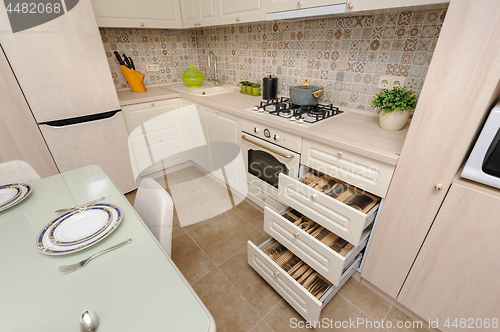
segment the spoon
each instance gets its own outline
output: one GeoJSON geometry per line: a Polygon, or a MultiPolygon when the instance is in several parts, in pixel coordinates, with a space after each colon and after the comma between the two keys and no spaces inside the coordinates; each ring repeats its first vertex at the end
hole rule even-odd
{"type": "Polygon", "coordinates": [[[88,310],[83,311],[80,318],[80,331],[83,332],[96,332],[99,326],[99,320],[97,315],[92,311],[87,309],[88,310]]]}

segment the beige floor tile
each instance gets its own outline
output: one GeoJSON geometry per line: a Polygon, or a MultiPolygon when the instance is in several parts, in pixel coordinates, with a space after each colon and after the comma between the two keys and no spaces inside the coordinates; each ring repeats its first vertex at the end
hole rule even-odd
{"type": "Polygon", "coordinates": [[[235,212],[245,219],[260,231],[264,232],[264,217],[263,213],[245,200],[244,200],[233,208],[235,212]]]}
{"type": "Polygon", "coordinates": [[[273,332],[273,330],[264,322],[266,321],[261,320],[250,332],[273,332]]]}
{"type": "Polygon", "coordinates": [[[185,233],[185,231],[180,225],[176,219],[173,220],[172,234],[172,238],[174,238],[180,235],[185,233]]]}
{"type": "MultiPolygon", "coordinates": [[[[307,329],[313,331],[333,331],[337,330],[359,332],[376,332],[378,328],[370,328],[363,325],[353,327],[346,325],[346,328],[335,329],[335,321],[340,323],[345,322],[356,321],[361,318],[365,322],[370,319],[365,314],[340,295],[335,295],[322,311],[319,322],[323,324],[326,318],[326,325],[319,325],[315,330],[307,329]]],[[[267,323],[275,332],[296,331],[306,330],[306,328],[299,328],[300,324],[306,324],[305,320],[283,299],[264,319],[267,323]]]]}
{"type": "Polygon", "coordinates": [[[219,183],[215,183],[208,187],[205,188],[224,203],[232,207],[241,203],[244,200],[238,195],[233,195],[226,185],[223,185],[219,183]]]}
{"type": "Polygon", "coordinates": [[[192,283],[204,276],[215,268],[215,266],[209,258],[189,236],[186,232],[172,239],[172,259],[189,283],[192,283]]]}
{"type": "Polygon", "coordinates": [[[353,278],[350,278],[346,283],[339,291],[343,296],[371,318],[375,320],[379,321],[385,318],[391,307],[391,305],[372,291],[353,278]]]}
{"type": "Polygon", "coordinates": [[[192,179],[199,183],[202,187],[206,188],[212,185],[216,184],[220,184],[221,183],[206,173],[195,166],[191,166],[183,169],[181,170],[192,179]]]}
{"type": "Polygon", "coordinates": [[[222,273],[219,269],[215,269],[192,285],[197,294],[206,306],[214,318],[218,332],[229,332],[248,331],[253,328],[260,319],[259,315],[238,291],[222,273]]]}
{"type": "Polygon", "coordinates": [[[133,207],[135,200],[135,199],[137,192],[137,190],[135,190],[131,192],[126,194],[125,196],[126,198],[133,207]]]}
{"type": "Polygon", "coordinates": [[[174,203],[180,225],[184,227],[185,226],[203,221],[217,216],[231,208],[230,206],[224,204],[208,191],[203,189],[192,194],[179,199],[174,199],[174,203]]]}
{"type": "Polygon", "coordinates": [[[189,234],[210,258],[217,265],[221,264],[246,246],[248,240],[254,241],[263,235],[246,221],[232,211],[227,211],[220,215],[204,222],[200,226],[186,230],[189,234]]]}
{"type": "Polygon", "coordinates": [[[421,325],[417,325],[417,323],[412,323],[415,321],[408,316],[396,308],[392,307],[387,316],[385,320],[392,323],[392,328],[387,330],[393,331],[416,332],[425,332],[428,330],[423,327],[428,323],[424,322],[423,321],[421,325]],[[402,328],[397,328],[398,322],[402,322],[400,324],[408,324],[406,328],[402,325],[402,328]]]}
{"type": "MultiPolygon", "coordinates": [[[[230,281],[255,309],[262,318],[283,298],[262,278],[253,269],[247,262],[247,249],[243,248],[234,256],[219,266],[219,268],[230,281]]],[[[256,244],[259,244],[269,237],[269,236],[262,235],[256,244]]]]}

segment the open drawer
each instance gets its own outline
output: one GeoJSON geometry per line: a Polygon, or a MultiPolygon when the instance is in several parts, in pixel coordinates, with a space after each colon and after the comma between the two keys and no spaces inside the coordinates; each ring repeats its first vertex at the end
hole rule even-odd
{"type": "MultiPolygon", "coordinates": [[[[344,271],[340,282],[338,286],[329,283],[321,288],[319,293],[316,289],[317,287],[313,283],[322,277],[317,272],[309,270],[302,271],[309,267],[299,260],[298,265],[287,265],[286,260],[279,265],[272,257],[265,252],[269,247],[275,245],[276,242],[272,237],[258,247],[249,240],[247,244],[248,262],[254,269],[262,277],[303,317],[309,321],[318,321],[322,310],[340,288],[359,267],[362,256],[361,253],[344,271]],[[309,272],[311,280],[304,280],[303,276],[309,272]],[[306,288],[313,289],[314,295],[306,288]],[[293,278],[291,273],[297,274],[293,278]]],[[[290,259],[293,260],[295,256],[291,255],[290,259]]]]}
{"type": "Polygon", "coordinates": [[[264,211],[264,230],[279,242],[307,263],[324,277],[335,285],[339,285],[345,267],[349,265],[355,259],[357,254],[366,246],[371,229],[367,228],[362,235],[360,245],[354,246],[322,226],[291,208],[287,208],[278,213],[271,209],[266,207],[264,211]]]}
{"type": "Polygon", "coordinates": [[[279,176],[279,186],[278,199],[283,203],[292,207],[332,232],[356,246],[360,244],[363,231],[375,218],[381,198],[362,191],[344,182],[313,170],[297,180],[282,173],[279,176]]]}
{"type": "Polygon", "coordinates": [[[394,172],[395,166],[376,160],[342,149],[304,138],[302,147],[301,162],[302,164],[362,188],[381,197],[385,197],[394,172]]]}

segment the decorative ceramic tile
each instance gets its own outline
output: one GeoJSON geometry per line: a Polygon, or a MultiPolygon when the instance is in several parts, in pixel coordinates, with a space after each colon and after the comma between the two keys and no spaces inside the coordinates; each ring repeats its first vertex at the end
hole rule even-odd
{"type": "Polygon", "coordinates": [[[114,84],[118,88],[129,87],[113,54],[115,50],[132,58],[138,70],[146,74],[145,85],[181,81],[182,72],[191,64],[202,71],[207,78],[211,76],[208,66],[208,53],[212,50],[216,53],[220,78],[224,84],[237,85],[240,80],[260,81],[262,77],[272,74],[278,76],[280,93],[288,94],[289,85],[307,78],[325,87],[325,100],[341,105],[348,105],[360,109],[368,109],[372,98],[378,91],[377,86],[379,75],[407,75],[407,87],[420,92],[447,10],[447,5],[413,7],[413,11],[400,9],[367,12],[363,15],[349,14],[334,15],[327,18],[247,23],[243,24],[180,30],[172,29],[147,29],[101,28],[100,32],[114,84]],[[161,68],[158,72],[145,72],[146,64],[157,63],[161,68]]]}

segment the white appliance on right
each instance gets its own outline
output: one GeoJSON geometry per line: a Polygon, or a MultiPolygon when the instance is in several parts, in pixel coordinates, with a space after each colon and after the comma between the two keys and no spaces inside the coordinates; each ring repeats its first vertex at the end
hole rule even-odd
{"type": "Polygon", "coordinates": [[[493,187],[500,188],[500,102],[491,111],[462,172],[461,177],[485,184],[493,187]]]}

